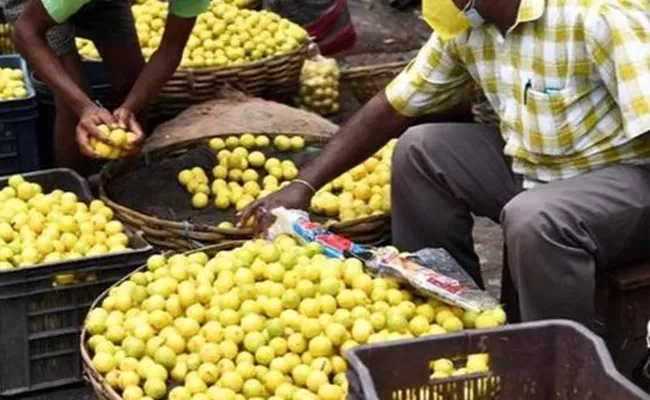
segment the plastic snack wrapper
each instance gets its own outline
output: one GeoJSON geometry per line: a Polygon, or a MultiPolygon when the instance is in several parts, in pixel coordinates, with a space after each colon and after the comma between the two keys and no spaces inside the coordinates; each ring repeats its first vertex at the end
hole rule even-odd
{"type": "Polygon", "coordinates": [[[304,62],[301,73],[299,95],[293,100],[299,108],[314,112],[323,116],[337,113],[340,109],[339,96],[339,79],[340,73],[336,59],[324,57],[319,53],[317,46],[312,44],[309,50],[312,57],[304,62]]]}
{"type": "Polygon", "coordinates": [[[390,276],[410,285],[425,296],[433,296],[445,302],[471,311],[480,312],[498,307],[499,303],[495,298],[479,288],[473,280],[446,250],[441,248],[427,248],[414,253],[401,253],[393,247],[374,247],[357,244],[332,233],[319,224],[311,221],[307,213],[297,210],[289,210],[281,207],[271,211],[277,219],[268,231],[269,240],[286,233],[298,238],[302,243],[316,242],[322,245],[327,256],[333,258],[354,257],[364,261],[368,272],[376,276],[390,276]]]}

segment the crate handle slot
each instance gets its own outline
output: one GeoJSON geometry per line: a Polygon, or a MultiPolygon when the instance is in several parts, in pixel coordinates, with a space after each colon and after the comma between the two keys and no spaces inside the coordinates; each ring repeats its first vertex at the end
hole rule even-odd
{"type": "Polygon", "coordinates": [[[92,271],[88,272],[68,272],[58,273],[52,277],[52,287],[71,287],[74,285],[80,285],[85,283],[98,281],[100,279],[101,271],[92,271]]]}

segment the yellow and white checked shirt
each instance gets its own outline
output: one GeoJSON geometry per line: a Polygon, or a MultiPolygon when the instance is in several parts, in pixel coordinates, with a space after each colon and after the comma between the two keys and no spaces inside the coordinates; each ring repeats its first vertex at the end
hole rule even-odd
{"type": "Polygon", "coordinates": [[[487,24],[479,28],[474,28],[447,42],[442,42],[434,33],[415,59],[386,89],[387,98],[396,110],[407,117],[442,111],[455,105],[464,98],[474,81],[482,87],[489,102],[501,118],[501,132],[506,142],[504,153],[513,158],[513,172],[524,175],[526,187],[570,177],[595,168],[618,163],[650,163],[650,135],[644,135],[650,128],[650,3],[646,0],[522,0],[516,23],[503,37],[495,26],[487,24]]]}

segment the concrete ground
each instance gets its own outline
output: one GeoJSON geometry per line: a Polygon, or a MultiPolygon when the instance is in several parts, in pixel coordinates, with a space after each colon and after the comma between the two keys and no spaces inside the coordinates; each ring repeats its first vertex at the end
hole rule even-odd
{"type": "MultiPolygon", "coordinates": [[[[427,38],[430,32],[427,26],[419,19],[419,10],[397,11],[388,6],[388,0],[348,0],[353,19],[359,35],[359,39],[356,47],[342,56],[350,59],[363,60],[365,56],[370,60],[385,57],[389,58],[391,54],[408,51],[418,48],[427,38]]],[[[476,220],[475,233],[475,242],[484,270],[485,281],[490,292],[498,296],[501,264],[501,232],[498,226],[490,221],[480,218],[476,220]]],[[[14,397],[14,399],[35,400],[89,400],[94,398],[92,392],[82,384],[69,387],[25,396],[14,397]]],[[[342,113],[336,119],[336,123],[343,123],[361,106],[346,88],[342,88],[342,113]]]]}

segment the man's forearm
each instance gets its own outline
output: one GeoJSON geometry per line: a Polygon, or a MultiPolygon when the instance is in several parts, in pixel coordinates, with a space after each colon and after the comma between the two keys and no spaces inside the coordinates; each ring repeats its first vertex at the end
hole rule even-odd
{"type": "Polygon", "coordinates": [[[319,188],[353,167],[362,162],[384,146],[391,139],[397,137],[408,127],[410,120],[396,112],[382,92],[371,100],[344,125],[328,144],[319,156],[301,171],[300,178],[309,182],[319,188]]]}
{"type": "Polygon", "coordinates": [[[136,113],[142,110],[151,99],[159,92],[176,70],[181,60],[184,48],[194,26],[195,22],[195,18],[182,18],[169,14],[160,47],[153,55],[138,78],[133,88],[122,106],[136,113]]]}
{"type": "Polygon", "coordinates": [[[130,110],[135,113],[139,113],[155,95],[159,92],[176,70],[180,61],[180,54],[172,54],[171,57],[166,52],[156,51],[141,73],[131,91],[124,102],[122,106],[130,110]]]}
{"type": "Polygon", "coordinates": [[[87,95],[70,76],[61,63],[55,54],[50,48],[45,39],[45,32],[40,32],[36,30],[28,23],[19,19],[12,27],[12,38],[17,51],[26,58],[30,65],[35,71],[38,77],[50,86],[54,92],[63,97],[64,100],[77,115],[81,115],[86,107],[94,105],[92,101],[87,95]]]}

